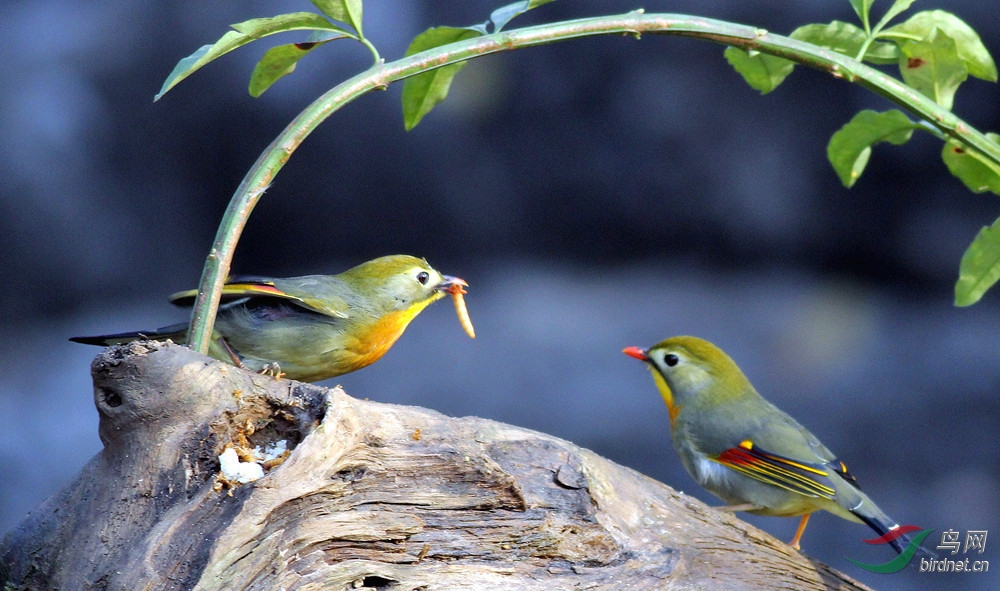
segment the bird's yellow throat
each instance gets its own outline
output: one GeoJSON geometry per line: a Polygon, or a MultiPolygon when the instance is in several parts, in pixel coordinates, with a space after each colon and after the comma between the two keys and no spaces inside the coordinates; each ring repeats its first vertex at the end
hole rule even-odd
{"type": "Polygon", "coordinates": [[[675,418],[679,412],[679,408],[676,407],[673,400],[673,395],[671,390],[660,373],[652,366],[650,366],[650,370],[653,376],[656,385],[668,409],[669,417],[671,425],[672,426],[675,418]]]}

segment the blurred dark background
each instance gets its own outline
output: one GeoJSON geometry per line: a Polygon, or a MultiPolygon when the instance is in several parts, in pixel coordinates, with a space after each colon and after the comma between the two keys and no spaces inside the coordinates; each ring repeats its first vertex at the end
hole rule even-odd
{"type": "MultiPolygon", "coordinates": [[[[717,44],[650,35],[577,40],[475,60],[456,79],[450,97],[410,133],[403,132],[398,84],[348,105],[305,141],[257,207],[237,251],[233,272],[281,276],[337,272],[376,256],[402,252],[426,257],[437,269],[469,280],[468,304],[480,337],[465,338],[447,301],[425,311],[382,362],[336,380],[355,396],[495,419],[557,435],[717,505],[684,472],[670,446],[665,409],[645,368],[618,351],[684,333],[709,338],[733,356],[762,393],[809,427],[849,464],[868,493],[897,520],[939,530],[1000,530],[1000,401],[1000,290],[967,310],[951,305],[960,257],[978,230],[1000,214],[996,195],[971,195],[940,163],[940,142],[920,132],[903,147],[878,146],[857,186],[844,190],[825,158],[828,137],[862,108],[886,110],[893,106],[868,91],[801,67],[777,90],[762,98],[728,67],[717,44]]],[[[0,182],[3,301],[0,348],[6,367],[0,386],[0,440],[7,455],[0,493],[0,533],[65,483],[100,449],[88,368],[97,350],[67,342],[69,336],[161,326],[185,318],[164,297],[195,285],[222,212],[248,167],[289,120],[320,93],[370,64],[365,48],[342,40],[315,52],[258,100],[246,94],[250,71],[268,46],[304,39],[290,35],[240,49],[193,75],[155,104],[151,99],[177,61],[245,19],[314,8],[303,1],[225,3],[5,1],[0,8],[0,182]]],[[[848,2],[680,1],[670,2],[555,2],[516,19],[509,27],[632,10],[691,13],[787,32],[808,22],[857,21],[848,2]]],[[[825,514],[811,521],[803,550],[880,589],[979,589],[997,586],[996,574],[872,574],[845,561],[885,562],[892,553],[860,543],[873,532],[825,514]]],[[[497,2],[370,1],[365,4],[365,31],[388,60],[401,56],[412,37],[429,26],[482,23],[497,2]]],[[[955,111],[980,130],[1000,130],[999,87],[972,78],[958,92],[955,111]]],[[[940,0],[914,7],[949,9],[977,29],[991,52],[1000,55],[1000,23],[991,2],[940,0]]],[[[797,519],[746,518],[783,539],[792,537],[797,519]]],[[[1000,560],[991,536],[980,559],[1000,560]]]]}

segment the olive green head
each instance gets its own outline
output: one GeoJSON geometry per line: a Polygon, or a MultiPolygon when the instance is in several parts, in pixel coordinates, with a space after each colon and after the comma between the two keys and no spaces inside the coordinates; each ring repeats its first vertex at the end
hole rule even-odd
{"type": "Polygon", "coordinates": [[[753,389],[743,372],[727,354],[710,342],[696,337],[686,336],[677,336],[665,340],[645,350],[634,347],[626,349],[626,353],[647,363],[654,375],[669,406],[680,408],[691,402],[704,397],[711,397],[713,402],[722,402],[728,399],[742,396],[753,389]]]}
{"type": "Polygon", "coordinates": [[[371,260],[356,266],[338,275],[340,279],[357,293],[366,295],[387,305],[387,309],[406,310],[416,305],[421,309],[428,304],[442,297],[455,284],[463,281],[454,277],[443,275],[428,264],[426,260],[408,255],[390,255],[371,260]]]}

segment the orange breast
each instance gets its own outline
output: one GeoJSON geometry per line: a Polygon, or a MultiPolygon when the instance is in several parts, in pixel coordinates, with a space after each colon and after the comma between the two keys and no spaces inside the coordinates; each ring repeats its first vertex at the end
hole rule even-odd
{"type": "Polygon", "coordinates": [[[380,359],[392,346],[402,334],[409,323],[416,314],[409,310],[392,312],[365,326],[359,326],[353,327],[345,345],[346,361],[354,370],[362,368],[380,359]]]}

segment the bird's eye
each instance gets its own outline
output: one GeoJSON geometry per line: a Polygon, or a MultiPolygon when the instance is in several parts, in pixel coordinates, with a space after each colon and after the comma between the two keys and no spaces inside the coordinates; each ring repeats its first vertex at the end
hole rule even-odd
{"type": "Polygon", "coordinates": [[[422,285],[426,285],[429,279],[429,274],[425,271],[421,271],[416,277],[417,281],[422,285]]]}
{"type": "Polygon", "coordinates": [[[665,364],[670,367],[677,365],[680,359],[677,355],[673,354],[666,354],[663,359],[665,364]]]}

